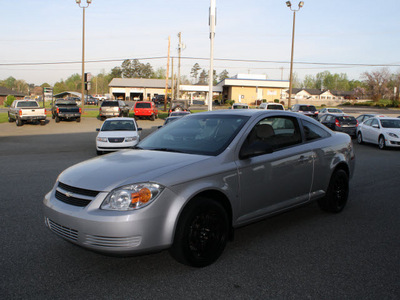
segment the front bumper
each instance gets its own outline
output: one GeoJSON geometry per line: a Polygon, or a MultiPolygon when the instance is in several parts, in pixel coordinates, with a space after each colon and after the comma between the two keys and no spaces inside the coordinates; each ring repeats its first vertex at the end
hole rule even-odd
{"type": "Polygon", "coordinates": [[[44,218],[45,224],[52,232],[65,239],[80,246],[102,253],[116,255],[128,255],[155,251],[168,248],[172,244],[175,222],[171,222],[170,209],[173,205],[170,205],[171,200],[177,196],[165,188],[157,200],[148,206],[138,210],[130,211],[112,211],[99,209],[108,193],[101,192],[88,204],[85,207],[68,204],[56,199],[55,194],[55,188],[46,195],[43,202],[44,210],[44,218]]]}
{"type": "Polygon", "coordinates": [[[134,140],[136,141],[126,142],[124,141],[120,143],[114,143],[106,142],[96,141],[96,149],[99,151],[116,151],[124,149],[130,149],[134,147],[138,144],[139,140],[134,140]]]}

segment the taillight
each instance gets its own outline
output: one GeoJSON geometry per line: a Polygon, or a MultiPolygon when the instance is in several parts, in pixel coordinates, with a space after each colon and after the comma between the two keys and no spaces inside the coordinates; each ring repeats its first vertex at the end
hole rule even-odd
{"type": "Polygon", "coordinates": [[[59,113],[59,108],[56,109],[57,113],[58,115],[59,113]]]}
{"type": "Polygon", "coordinates": [[[22,110],[19,110],[19,116],[22,116],[22,110]]]}
{"type": "Polygon", "coordinates": [[[338,119],[335,120],[335,124],[337,127],[341,127],[340,123],[339,123],[338,119]]]}
{"type": "Polygon", "coordinates": [[[358,119],[357,121],[356,119],[357,124],[356,122],[356,127],[360,126],[359,125],[358,119]]]}
{"type": "Polygon", "coordinates": [[[81,107],[79,107],[79,113],[81,113],[81,107]]]}

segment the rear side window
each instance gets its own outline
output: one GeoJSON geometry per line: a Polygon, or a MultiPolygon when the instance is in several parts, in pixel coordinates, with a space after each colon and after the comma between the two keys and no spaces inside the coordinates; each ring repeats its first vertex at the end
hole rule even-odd
{"type": "Polygon", "coordinates": [[[305,120],[302,120],[304,133],[305,133],[305,137],[306,141],[310,141],[322,138],[329,137],[330,135],[325,129],[319,126],[305,120]]]}
{"type": "Polygon", "coordinates": [[[151,103],[148,103],[138,102],[135,104],[135,108],[151,108],[151,103]]]}
{"type": "Polygon", "coordinates": [[[103,107],[118,107],[118,102],[116,101],[103,101],[102,106],[103,107]]]}
{"type": "Polygon", "coordinates": [[[269,104],[267,107],[267,109],[272,110],[284,110],[282,105],[273,104],[269,104]]]}

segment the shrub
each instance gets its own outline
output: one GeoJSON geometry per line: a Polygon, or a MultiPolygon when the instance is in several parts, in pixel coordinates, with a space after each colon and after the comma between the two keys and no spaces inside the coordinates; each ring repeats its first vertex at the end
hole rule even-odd
{"type": "Polygon", "coordinates": [[[279,103],[279,99],[274,99],[274,103],[279,103]]]}
{"type": "Polygon", "coordinates": [[[11,106],[12,102],[17,99],[12,95],[8,95],[5,102],[4,103],[5,106],[7,107],[11,106]]]}

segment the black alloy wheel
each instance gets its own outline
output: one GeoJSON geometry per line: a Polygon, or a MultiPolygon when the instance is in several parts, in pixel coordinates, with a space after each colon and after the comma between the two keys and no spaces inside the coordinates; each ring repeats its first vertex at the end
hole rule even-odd
{"type": "Polygon", "coordinates": [[[337,213],[342,211],[346,205],[348,197],[349,189],[349,179],[347,173],[341,169],[337,169],[333,174],[330,181],[325,197],[318,200],[319,207],[323,210],[328,212],[337,213]]]}
{"type": "Polygon", "coordinates": [[[180,218],[177,226],[173,245],[170,250],[171,255],[179,262],[194,267],[204,267],[209,265],[216,261],[222,253],[227,243],[229,230],[228,217],[226,212],[222,205],[217,202],[210,199],[200,197],[196,199],[185,208],[180,218]]]}

